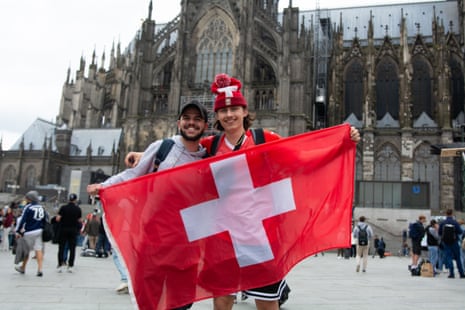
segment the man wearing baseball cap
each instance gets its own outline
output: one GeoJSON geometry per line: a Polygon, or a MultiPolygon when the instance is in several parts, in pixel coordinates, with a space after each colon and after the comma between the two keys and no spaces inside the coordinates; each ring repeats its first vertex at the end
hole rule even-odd
{"type": "Polygon", "coordinates": [[[72,193],[69,196],[68,204],[61,206],[57,214],[56,220],[59,224],[59,234],[58,238],[59,242],[58,255],[58,272],[62,272],[66,262],[64,261],[66,244],[68,244],[69,251],[68,268],[68,272],[72,272],[74,267],[76,242],[82,223],[82,213],[81,209],[78,205],[78,199],[76,194],[72,193]]]}
{"type": "MultiPolygon", "coordinates": [[[[169,138],[174,142],[165,159],[160,163],[154,163],[157,157],[157,153],[164,140],[158,140],[149,145],[135,167],[127,169],[120,173],[111,177],[101,184],[89,184],[86,191],[91,195],[96,195],[101,188],[115,184],[156,171],[164,170],[201,159],[206,156],[206,150],[199,142],[205,131],[208,127],[208,114],[206,108],[199,102],[194,100],[182,106],[177,122],[179,134],[169,138]]],[[[189,309],[192,305],[188,305],[172,310],[180,310],[189,309]]],[[[121,285],[117,289],[123,289],[121,285]]]]}

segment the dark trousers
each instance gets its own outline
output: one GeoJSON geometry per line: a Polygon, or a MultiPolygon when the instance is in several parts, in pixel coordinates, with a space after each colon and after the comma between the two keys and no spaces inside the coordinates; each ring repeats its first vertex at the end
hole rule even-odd
{"type": "Polygon", "coordinates": [[[62,229],[60,233],[59,245],[58,256],[58,266],[62,266],[65,262],[64,260],[64,256],[66,245],[68,246],[70,254],[69,253],[68,266],[73,268],[74,264],[75,256],[76,240],[76,236],[77,234],[75,229],[72,230],[62,229]]]}
{"type": "Polygon", "coordinates": [[[457,242],[453,242],[455,243],[449,245],[445,244],[444,245],[445,262],[446,266],[449,270],[449,276],[454,276],[454,269],[453,260],[457,261],[456,262],[457,268],[461,276],[465,276],[461,260],[460,248],[457,242]]]}
{"type": "Polygon", "coordinates": [[[98,237],[95,251],[97,256],[102,257],[100,256],[108,257],[108,253],[110,252],[111,248],[108,238],[105,233],[99,233],[98,237]]]}

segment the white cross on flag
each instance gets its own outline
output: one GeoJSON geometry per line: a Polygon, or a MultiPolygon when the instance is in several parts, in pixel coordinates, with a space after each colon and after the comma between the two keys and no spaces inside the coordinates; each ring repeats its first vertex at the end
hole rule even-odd
{"type": "Polygon", "coordinates": [[[131,291],[139,309],[166,309],[175,308],[199,300],[228,294],[273,283],[285,277],[292,267],[303,259],[320,251],[350,246],[350,240],[354,175],[355,145],[350,138],[348,125],[342,125],[264,144],[251,148],[177,167],[105,188],[101,193],[107,228],[129,271],[131,291]]]}

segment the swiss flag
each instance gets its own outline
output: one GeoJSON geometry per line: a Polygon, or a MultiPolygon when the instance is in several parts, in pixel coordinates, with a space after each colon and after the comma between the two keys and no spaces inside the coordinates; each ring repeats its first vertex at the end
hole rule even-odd
{"type": "Polygon", "coordinates": [[[303,259],[318,252],[334,248],[350,247],[350,240],[354,178],[355,145],[350,138],[348,124],[299,135],[224,155],[210,158],[145,176],[106,188],[101,193],[107,228],[129,271],[132,292],[140,309],[170,309],[196,301],[269,284],[284,278],[293,266],[303,259]]]}

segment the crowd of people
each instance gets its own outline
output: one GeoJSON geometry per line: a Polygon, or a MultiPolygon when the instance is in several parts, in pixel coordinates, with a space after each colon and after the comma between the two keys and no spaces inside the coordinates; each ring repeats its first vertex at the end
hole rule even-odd
{"type": "Polygon", "coordinates": [[[45,222],[49,222],[53,228],[51,242],[58,245],[57,258],[57,272],[73,272],[76,255],[76,248],[79,244],[83,249],[92,248],[95,253],[94,257],[108,257],[111,253],[111,247],[105,232],[101,219],[97,214],[96,209],[84,219],[77,195],[73,193],[69,195],[67,203],[58,208],[56,214],[52,216],[42,204],[42,196],[36,191],[28,191],[22,200],[12,202],[0,210],[0,248],[2,252],[8,252],[15,255],[15,270],[21,274],[25,274],[30,252],[34,251],[34,258],[37,262],[37,277],[43,277],[43,260],[45,245],[48,240],[43,240],[43,233],[45,229],[45,222]],[[89,237],[89,233],[97,224],[95,242],[89,237]],[[93,222],[88,219],[92,218],[93,222]]]}
{"type": "Polygon", "coordinates": [[[426,216],[420,215],[417,220],[409,225],[408,234],[411,241],[412,262],[409,268],[413,274],[420,274],[419,270],[421,266],[426,260],[432,264],[434,276],[439,275],[443,270],[448,272],[448,278],[455,278],[455,267],[458,271],[460,278],[465,278],[464,268],[465,264],[465,221],[455,219],[453,209],[446,209],[446,217],[440,221],[432,218],[428,224],[426,216]]]}

